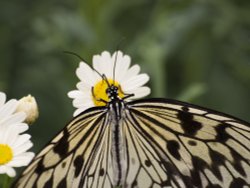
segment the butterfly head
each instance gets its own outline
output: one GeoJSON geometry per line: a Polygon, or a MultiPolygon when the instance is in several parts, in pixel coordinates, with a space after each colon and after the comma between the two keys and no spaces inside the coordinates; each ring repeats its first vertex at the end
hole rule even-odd
{"type": "Polygon", "coordinates": [[[118,95],[119,88],[116,86],[112,84],[113,85],[111,85],[106,89],[106,93],[108,96],[108,98],[112,100],[113,99],[114,99],[118,98],[119,94],[118,95]]]}

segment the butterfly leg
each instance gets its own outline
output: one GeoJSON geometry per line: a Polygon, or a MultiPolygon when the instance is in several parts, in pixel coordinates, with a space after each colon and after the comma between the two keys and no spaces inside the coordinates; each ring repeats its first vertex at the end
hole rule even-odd
{"type": "Polygon", "coordinates": [[[123,94],[126,96],[121,99],[126,99],[134,96],[134,94],[130,94],[124,93],[120,85],[118,87],[119,89],[122,93],[123,94]]]}
{"type": "Polygon", "coordinates": [[[95,96],[94,91],[94,87],[91,88],[92,95],[94,98],[95,99],[98,101],[102,102],[106,104],[109,102],[103,99],[99,99],[95,96]]]}
{"type": "Polygon", "coordinates": [[[134,94],[125,94],[126,96],[122,99],[126,99],[134,96],[134,94]]]}

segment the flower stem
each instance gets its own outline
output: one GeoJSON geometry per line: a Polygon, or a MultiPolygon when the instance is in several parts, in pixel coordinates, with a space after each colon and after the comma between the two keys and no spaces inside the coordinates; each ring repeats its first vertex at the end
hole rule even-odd
{"type": "Polygon", "coordinates": [[[9,188],[11,184],[12,180],[12,178],[5,174],[1,174],[0,177],[0,187],[3,188],[9,188]]]}

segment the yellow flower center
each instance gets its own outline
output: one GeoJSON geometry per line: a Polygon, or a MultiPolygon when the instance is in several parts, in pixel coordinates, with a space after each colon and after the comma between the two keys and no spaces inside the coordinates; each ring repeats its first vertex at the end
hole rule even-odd
{"type": "MultiPolygon", "coordinates": [[[[107,101],[109,101],[108,95],[107,95],[106,91],[108,87],[108,85],[106,81],[104,80],[102,80],[95,84],[95,86],[93,88],[93,94],[92,99],[94,102],[95,106],[103,106],[106,104],[102,101],[99,100],[101,99],[107,101]]],[[[118,87],[118,95],[121,99],[122,98],[124,97],[124,93],[123,93],[119,84],[119,83],[111,79],[108,79],[108,82],[111,86],[112,84],[117,87],[118,87]]]]}
{"type": "Polygon", "coordinates": [[[12,160],[13,156],[13,154],[12,150],[9,146],[4,144],[0,144],[0,165],[6,164],[7,163],[12,160]]]}

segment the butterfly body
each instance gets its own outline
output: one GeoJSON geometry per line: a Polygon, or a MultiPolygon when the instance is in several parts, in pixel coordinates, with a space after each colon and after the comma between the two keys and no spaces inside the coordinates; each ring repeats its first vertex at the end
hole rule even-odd
{"type": "Polygon", "coordinates": [[[107,104],[109,117],[110,126],[112,126],[111,131],[112,129],[111,136],[112,140],[111,141],[111,156],[113,175],[113,184],[117,186],[121,186],[121,183],[125,181],[124,180],[125,174],[127,170],[126,159],[127,159],[126,152],[126,144],[124,139],[124,135],[122,131],[121,122],[124,115],[125,103],[123,100],[118,97],[118,93],[117,92],[118,88],[112,85],[107,91],[110,100],[107,104]]]}

